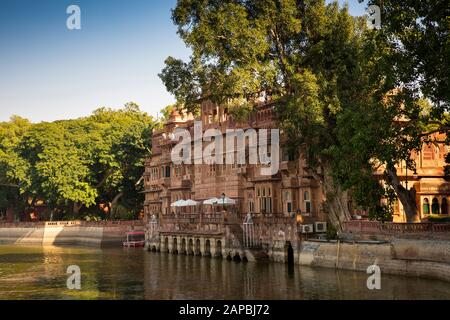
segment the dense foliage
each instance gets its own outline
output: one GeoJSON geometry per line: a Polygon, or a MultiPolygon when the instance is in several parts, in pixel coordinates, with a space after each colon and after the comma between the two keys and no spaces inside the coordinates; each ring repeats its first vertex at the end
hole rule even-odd
{"type": "Polygon", "coordinates": [[[169,56],[160,76],[169,91],[188,109],[196,109],[204,98],[232,108],[251,109],[255,99],[263,92],[276,101],[280,125],[289,138],[292,152],[299,152],[306,159],[310,173],[323,184],[327,199],[326,207],[331,221],[340,231],[343,221],[350,219],[346,196],[350,189],[358,205],[368,210],[373,218],[383,220],[389,219],[392,200],[396,194],[404,206],[409,221],[414,221],[417,210],[413,190],[406,190],[400,183],[394,166],[405,160],[412,170],[415,164],[409,158],[411,153],[420,149],[427,136],[422,134],[438,117],[445,117],[445,112],[435,114],[436,105],[441,107],[448,91],[448,15],[444,18],[449,1],[440,1],[438,13],[428,1],[408,1],[410,7],[417,7],[413,15],[399,11],[404,5],[393,1],[371,1],[382,6],[382,27],[387,19],[396,21],[379,30],[369,30],[363,17],[352,17],[345,6],[340,8],[337,2],[328,4],[321,0],[179,0],[173,12],[173,20],[180,36],[193,52],[188,63],[169,56]],[[423,31],[419,25],[418,44],[410,35],[410,25],[421,20],[428,29],[423,31]],[[372,172],[379,168],[384,168],[386,184],[380,184],[372,172]]]}
{"type": "Polygon", "coordinates": [[[107,218],[136,218],[142,209],[144,161],[151,151],[151,131],[156,122],[135,104],[129,103],[123,109],[117,110],[102,108],[95,111],[91,116],[74,120],[68,120],[33,124],[19,117],[12,117],[11,121],[0,123],[0,210],[13,209],[25,219],[29,218],[28,212],[34,212],[38,204],[45,206],[46,210],[40,218],[66,219],[88,217],[107,218]],[[125,216],[120,217],[119,211],[125,216]]]}

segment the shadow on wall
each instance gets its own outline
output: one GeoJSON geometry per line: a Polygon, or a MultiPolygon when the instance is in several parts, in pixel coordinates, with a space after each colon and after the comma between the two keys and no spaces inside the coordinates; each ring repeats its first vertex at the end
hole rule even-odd
{"type": "Polygon", "coordinates": [[[143,226],[132,226],[125,224],[120,224],[103,226],[99,225],[82,225],[78,222],[46,222],[48,223],[36,225],[26,224],[22,226],[14,226],[0,227],[0,244],[19,244],[42,245],[76,245],[99,246],[120,246],[125,239],[125,233],[131,229],[129,228],[143,229],[143,226]]]}

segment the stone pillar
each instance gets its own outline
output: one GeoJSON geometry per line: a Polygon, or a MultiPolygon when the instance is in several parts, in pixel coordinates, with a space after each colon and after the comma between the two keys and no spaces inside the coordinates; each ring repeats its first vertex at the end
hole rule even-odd
{"type": "Polygon", "coordinates": [[[222,245],[221,252],[223,258],[226,258],[226,237],[223,237],[221,240],[222,245]]]}
{"type": "Polygon", "coordinates": [[[217,239],[213,238],[214,239],[210,239],[211,248],[210,249],[212,257],[216,258],[216,250],[217,246],[216,245],[217,239]]]}
{"type": "Polygon", "coordinates": [[[203,237],[202,237],[198,239],[200,239],[200,254],[201,256],[205,256],[206,254],[206,250],[205,252],[206,246],[205,238],[203,237]]]}
{"type": "Polygon", "coordinates": [[[188,240],[184,237],[178,237],[178,254],[186,254],[187,247],[187,243],[186,240],[188,240]],[[183,238],[185,240],[184,247],[183,244],[183,238]]]}
{"type": "Polygon", "coordinates": [[[161,236],[159,240],[159,245],[161,253],[162,252],[165,250],[164,245],[164,241],[165,237],[163,236],[161,236]]]}
{"type": "Polygon", "coordinates": [[[186,240],[186,254],[189,255],[193,255],[194,253],[194,247],[193,238],[189,237],[187,237],[186,240]]]}

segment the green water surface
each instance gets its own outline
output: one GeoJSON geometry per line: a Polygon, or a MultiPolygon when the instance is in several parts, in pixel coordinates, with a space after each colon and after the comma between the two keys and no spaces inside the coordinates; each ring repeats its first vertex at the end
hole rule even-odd
{"type": "Polygon", "coordinates": [[[69,247],[44,247],[0,246],[0,299],[187,299],[375,299],[450,299],[450,283],[432,280],[381,274],[381,290],[368,290],[366,284],[368,275],[364,273],[298,266],[291,268],[283,264],[270,264],[238,263],[204,257],[180,256],[168,254],[150,253],[140,249],[108,248],[104,249],[69,247]],[[67,268],[72,265],[80,266],[81,273],[81,290],[68,290],[67,285],[67,268]]]}

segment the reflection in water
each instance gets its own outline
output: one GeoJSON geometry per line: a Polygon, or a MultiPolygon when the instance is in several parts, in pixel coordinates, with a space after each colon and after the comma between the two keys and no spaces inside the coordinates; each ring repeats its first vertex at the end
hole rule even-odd
{"type": "Polygon", "coordinates": [[[0,246],[0,299],[238,299],[381,299],[448,299],[450,295],[450,283],[430,280],[382,275],[382,291],[369,291],[366,286],[367,275],[362,273],[276,264],[238,263],[217,259],[149,253],[139,249],[124,249],[120,248],[104,249],[76,248],[0,246]],[[66,271],[69,265],[78,265],[81,269],[81,290],[67,290],[66,283],[68,275],[66,271]]]}

